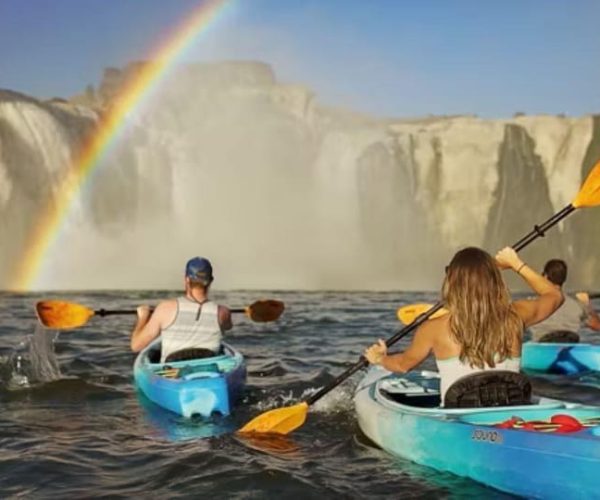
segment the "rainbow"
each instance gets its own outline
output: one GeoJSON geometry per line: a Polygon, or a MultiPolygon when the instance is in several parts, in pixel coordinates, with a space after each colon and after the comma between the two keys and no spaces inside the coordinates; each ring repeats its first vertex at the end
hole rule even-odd
{"type": "Polygon", "coordinates": [[[233,0],[206,0],[201,2],[171,34],[151,52],[148,58],[151,62],[142,66],[135,76],[125,83],[112,105],[99,122],[98,126],[75,156],[74,160],[59,189],[58,194],[48,205],[43,213],[39,214],[35,224],[27,238],[24,246],[25,251],[9,282],[9,289],[17,291],[26,291],[31,289],[43,266],[44,260],[50,249],[54,245],[69,214],[72,203],[102,159],[109,148],[119,137],[127,122],[127,115],[141,105],[184,54],[185,50],[213,25],[233,0]]]}

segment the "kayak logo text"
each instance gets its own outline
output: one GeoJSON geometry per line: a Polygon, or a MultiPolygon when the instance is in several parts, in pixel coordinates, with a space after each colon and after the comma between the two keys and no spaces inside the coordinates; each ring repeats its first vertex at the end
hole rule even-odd
{"type": "Polygon", "coordinates": [[[483,441],[488,442],[492,444],[502,444],[503,438],[501,434],[496,431],[479,429],[475,429],[471,435],[471,439],[475,441],[483,441]]]}

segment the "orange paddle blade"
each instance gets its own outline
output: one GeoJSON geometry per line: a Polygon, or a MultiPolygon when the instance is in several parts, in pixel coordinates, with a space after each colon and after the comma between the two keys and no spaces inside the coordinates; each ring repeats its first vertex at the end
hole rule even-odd
{"type": "MultiPolygon", "coordinates": [[[[400,322],[407,325],[413,322],[417,317],[426,312],[430,310],[433,306],[432,304],[422,303],[417,303],[398,308],[397,312],[397,316],[400,322]]],[[[434,319],[443,316],[449,312],[445,309],[441,309],[433,314],[429,319],[434,319]]]]}
{"type": "Polygon", "coordinates": [[[45,327],[55,329],[69,329],[76,328],[85,324],[94,313],[94,311],[82,305],[69,302],[54,300],[36,302],[36,312],[40,321],[45,327]]]}
{"type": "Polygon", "coordinates": [[[576,208],[600,206],[600,160],[593,168],[588,175],[576,198],[571,204],[576,208]]]}
{"type": "Polygon", "coordinates": [[[274,321],[278,319],[286,308],[283,302],[276,300],[262,300],[255,302],[246,308],[246,315],[255,322],[265,322],[274,321]]]}
{"type": "Polygon", "coordinates": [[[240,429],[237,433],[260,433],[287,434],[301,426],[305,422],[308,410],[308,404],[303,402],[292,406],[270,410],[254,418],[240,429]]]}

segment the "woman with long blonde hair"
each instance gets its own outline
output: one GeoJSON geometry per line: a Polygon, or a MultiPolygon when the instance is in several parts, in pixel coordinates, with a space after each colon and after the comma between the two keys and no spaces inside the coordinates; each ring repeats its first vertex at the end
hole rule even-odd
{"type": "Polygon", "coordinates": [[[498,252],[495,259],[479,248],[470,247],[457,252],[447,268],[441,294],[449,314],[426,322],[418,328],[411,344],[404,352],[388,355],[384,340],[366,349],[365,356],[370,363],[380,365],[391,372],[407,372],[419,364],[433,351],[441,378],[441,392],[442,402],[448,388],[461,377],[484,370],[506,370],[518,372],[520,368],[521,345],[524,329],[547,318],[561,305],[564,299],[560,291],[551,282],[524,263],[512,248],[507,247],[498,252]],[[500,269],[514,269],[537,295],[536,299],[512,301],[507,287],[500,273],[500,269]]]}

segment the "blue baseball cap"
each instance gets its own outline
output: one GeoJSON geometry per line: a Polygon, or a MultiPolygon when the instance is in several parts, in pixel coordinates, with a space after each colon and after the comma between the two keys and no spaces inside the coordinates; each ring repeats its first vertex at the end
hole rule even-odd
{"type": "Polygon", "coordinates": [[[185,276],[193,281],[200,282],[208,286],[214,279],[212,265],[208,259],[201,257],[194,257],[188,261],[186,265],[185,276]]]}

